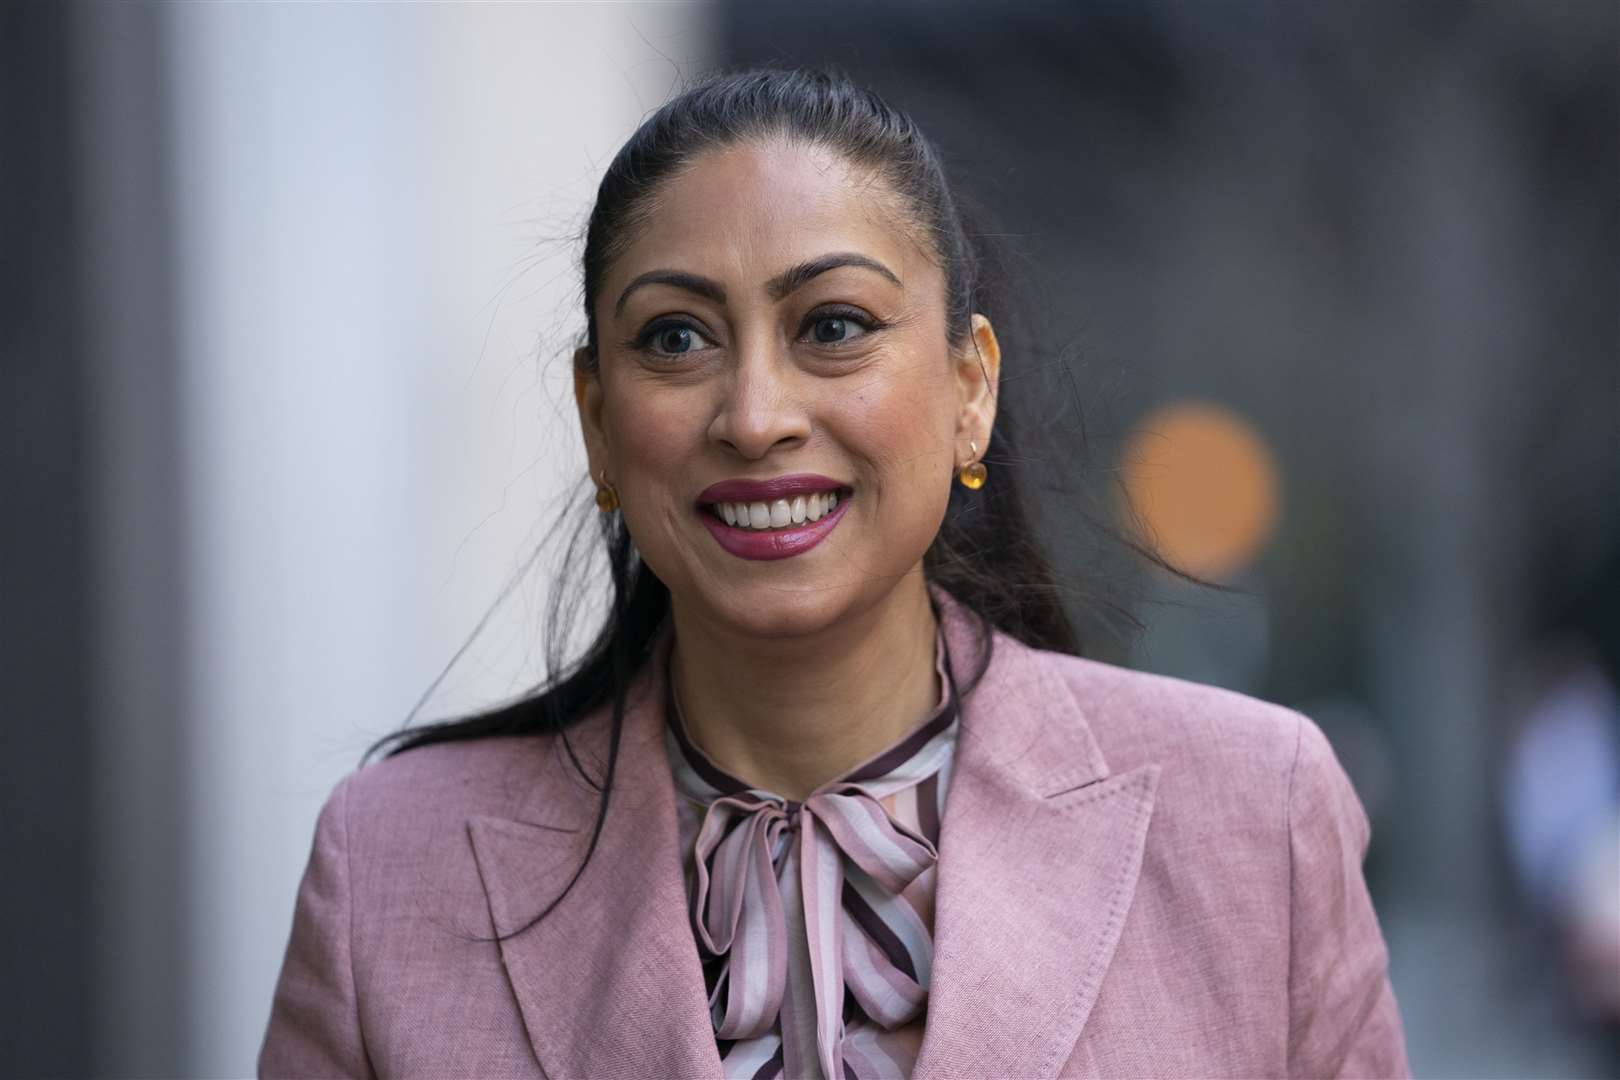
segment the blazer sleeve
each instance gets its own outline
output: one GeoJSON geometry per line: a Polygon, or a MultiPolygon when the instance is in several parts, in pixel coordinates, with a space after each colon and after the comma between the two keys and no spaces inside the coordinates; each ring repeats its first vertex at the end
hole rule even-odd
{"type": "Polygon", "coordinates": [[[260,1077],[373,1077],[361,1035],[351,953],[352,899],[349,868],[348,807],[350,777],[341,782],[325,802],[317,822],[312,851],[299,888],[290,939],[274,995],[270,1020],[257,1063],[260,1077]]]}
{"type": "Polygon", "coordinates": [[[1406,1077],[1410,1075],[1399,1014],[1387,973],[1388,954],[1361,868],[1371,834],[1367,815],[1326,738],[1314,723],[1301,715],[1288,802],[1291,873],[1288,1074],[1294,1077],[1406,1077]]]}

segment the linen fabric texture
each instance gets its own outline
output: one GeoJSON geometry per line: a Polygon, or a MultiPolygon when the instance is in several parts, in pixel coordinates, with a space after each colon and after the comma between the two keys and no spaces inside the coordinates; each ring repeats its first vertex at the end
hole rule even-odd
{"type": "MultiPolygon", "coordinates": [[[[1302,714],[1233,692],[1030,648],[997,633],[985,675],[958,702],[959,731],[937,847],[932,973],[914,1077],[1380,1077],[1409,1075],[1398,1009],[1387,976],[1387,950],[1360,870],[1370,836],[1367,817],[1325,736],[1302,714]]],[[[577,772],[559,735],[509,737],[427,746],[365,767],[338,783],[319,817],[258,1066],[263,1076],[722,1077],[723,1071],[685,885],[676,789],[667,755],[660,670],[650,664],[638,675],[624,720],[615,788],[596,854],[570,893],[544,920],[528,925],[575,873],[592,829],[599,793],[577,772]]],[[[958,674],[972,671],[982,642],[973,617],[936,589],[943,632],[958,674]]],[[[607,757],[608,714],[602,709],[568,731],[572,752],[599,778],[607,757]]]]}

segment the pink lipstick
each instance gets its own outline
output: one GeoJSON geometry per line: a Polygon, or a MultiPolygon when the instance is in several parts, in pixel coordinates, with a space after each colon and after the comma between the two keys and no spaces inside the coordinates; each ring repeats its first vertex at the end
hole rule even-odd
{"type": "Polygon", "coordinates": [[[797,474],[764,480],[741,479],[722,481],[704,490],[698,497],[696,511],[721,548],[738,557],[753,560],[776,560],[805,553],[823,540],[844,516],[852,493],[849,487],[827,477],[814,474],[797,474]]]}

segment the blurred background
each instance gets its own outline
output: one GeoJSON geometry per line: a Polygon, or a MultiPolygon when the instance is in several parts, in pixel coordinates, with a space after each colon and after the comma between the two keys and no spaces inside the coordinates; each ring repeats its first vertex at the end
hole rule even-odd
{"type": "Polygon", "coordinates": [[[1,387],[0,710],[8,732],[0,785],[6,872],[0,1060],[15,1075],[247,1075],[252,1071],[319,803],[372,740],[399,725],[470,637],[423,715],[445,715],[515,693],[539,677],[539,615],[556,567],[529,557],[582,474],[566,354],[580,328],[576,240],[602,167],[641,118],[697,73],[741,61],[836,63],[917,115],[1011,249],[1018,288],[1046,332],[1006,359],[1007,394],[1062,438],[1042,516],[1068,574],[1106,584],[1118,603],[1076,610],[1090,656],[1237,689],[1304,710],[1326,729],[1374,821],[1368,872],[1388,941],[1414,1069],[1422,1076],[1602,1076],[1620,1071],[1620,17],[1612,0],[1431,2],[759,3],[700,4],[11,4],[0,6],[1,387]],[[1069,495],[1146,531],[1177,564],[1237,591],[1219,594],[1154,571],[1069,518],[1069,495]]]}

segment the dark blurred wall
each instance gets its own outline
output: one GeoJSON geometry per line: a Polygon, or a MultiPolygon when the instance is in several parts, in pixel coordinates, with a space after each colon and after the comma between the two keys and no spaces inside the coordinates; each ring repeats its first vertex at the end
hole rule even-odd
{"type": "MultiPolygon", "coordinates": [[[[814,5],[726,4],[725,61],[834,63],[908,107],[945,150],[961,183],[995,216],[1056,348],[1007,359],[1008,401],[1051,413],[1051,404],[1019,397],[1037,368],[1059,361],[1072,373],[1056,410],[1088,435],[1084,464],[1095,486],[1109,487],[1119,440],[1134,418],[1168,399],[1207,398],[1231,406],[1262,431],[1282,462],[1285,483],[1283,528],[1253,577],[1274,618],[1264,676],[1242,689],[1294,704],[1346,688],[1427,717],[1400,734],[1402,757],[1479,779],[1492,722],[1486,687],[1508,639],[1455,644],[1456,635],[1528,633],[1533,593],[1574,586],[1615,535],[1620,486],[1616,328],[1615,10],[1610,4],[1422,5],[897,3],[832,2],[814,5]],[[1467,709],[1423,699],[1429,692],[1468,693],[1467,709]]],[[[1093,634],[1101,655],[1128,656],[1129,644],[1093,634]]],[[[1434,845],[1456,839],[1443,821],[1432,822],[1434,845]]],[[[1456,800],[1483,808],[1479,792],[1455,792],[1456,800]]],[[[1143,603],[1143,620],[1172,617],[1143,603]]]]}
{"type": "Polygon", "coordinates": [[[194,996],[211,992],[194,981],[195,961],[184,948],[192,933],[192,829],[190,731],[186,570],[184,466],[183,388],[176,280],[185,237],[181,234],[172,92],[171,5],[147,3],[73,5],[74,131],[81,157],[79,197],[84,227],[76,270],[92,391],[93,519],[95,739],[92,745],[95,889],[89,925],[95,948],[90,971],[93,1023],[85,1025],[96,1075],[174,1075],[187,1060],[194,996]]]}
{"type": "Polygon", "coordinates": [[[163,14],[159,4],[0,4],[0,357],[0,504],[4,518],[0,538],[0,709],[9,739],[0,764],[0,818],[5,838],[0,1008],[0,1072],[16,1076],[173,1075],[184,1057],[185,775],[181,618],[179,394],[173,322],[173,244],[163,14]]]}
{"type": "Polygon", "coordinates": [[[1062,432],[1074,452],[1051,459],[1051,471],[1107,507],[1124,435],[1150,409],[1182,398],[1218,402],[1247,419],[1274,451],[1282,473],[1282,522],[1268,550],[1232,583],[1252,592],[1252,604],[1164,581],[1129,558],[1100,556],[1053,497],[1046,517],[1069,574],[1119,581],[1145,632],[1078,606],[1094,655],[1232,687],[1305,709],[1327,729],[1375,817],[1372,875],[1423,1052],[1413,1064],[1443,1071],[1487,1059],[1497,1001],[1467,1005],[1536,981],[1495,965],[1516,922],[1499,853],[1492,799],[1520,661],[1544,609],[1579,589],[1617,539],[1620,516],[1620,409],[1617,8],[1612,2],[1424,3],[1151,2],[725,3],[723,62],[833,63],[909,110],[943,148],[959,182],[993,213],[1051,342],[1006,355],[1004,400],[1062,432]],[[1446,982],[1477,984],[1447,1001],[1446,982]]]}
{"type": "Polygon", "coordinates": [[[82,1026],[89,1013],[90,807],[84,797],[90,777],[91,690],[83,667],[91,645],[87,374],[72,253],[80,225],[75,206],[75,158],[71,138],[69,13],[58,5],[16,4],[0,7],[0,232],[4,240],[0,295],[0,503],[5,509],[0,545],[0,713],[6,724],[5,766],[0,781],[6,886],[0,890],[0,966],[6,974],[0,994],[0,1059],[12,1075],[83,1075],[90,1064],[82,1026]]]}

